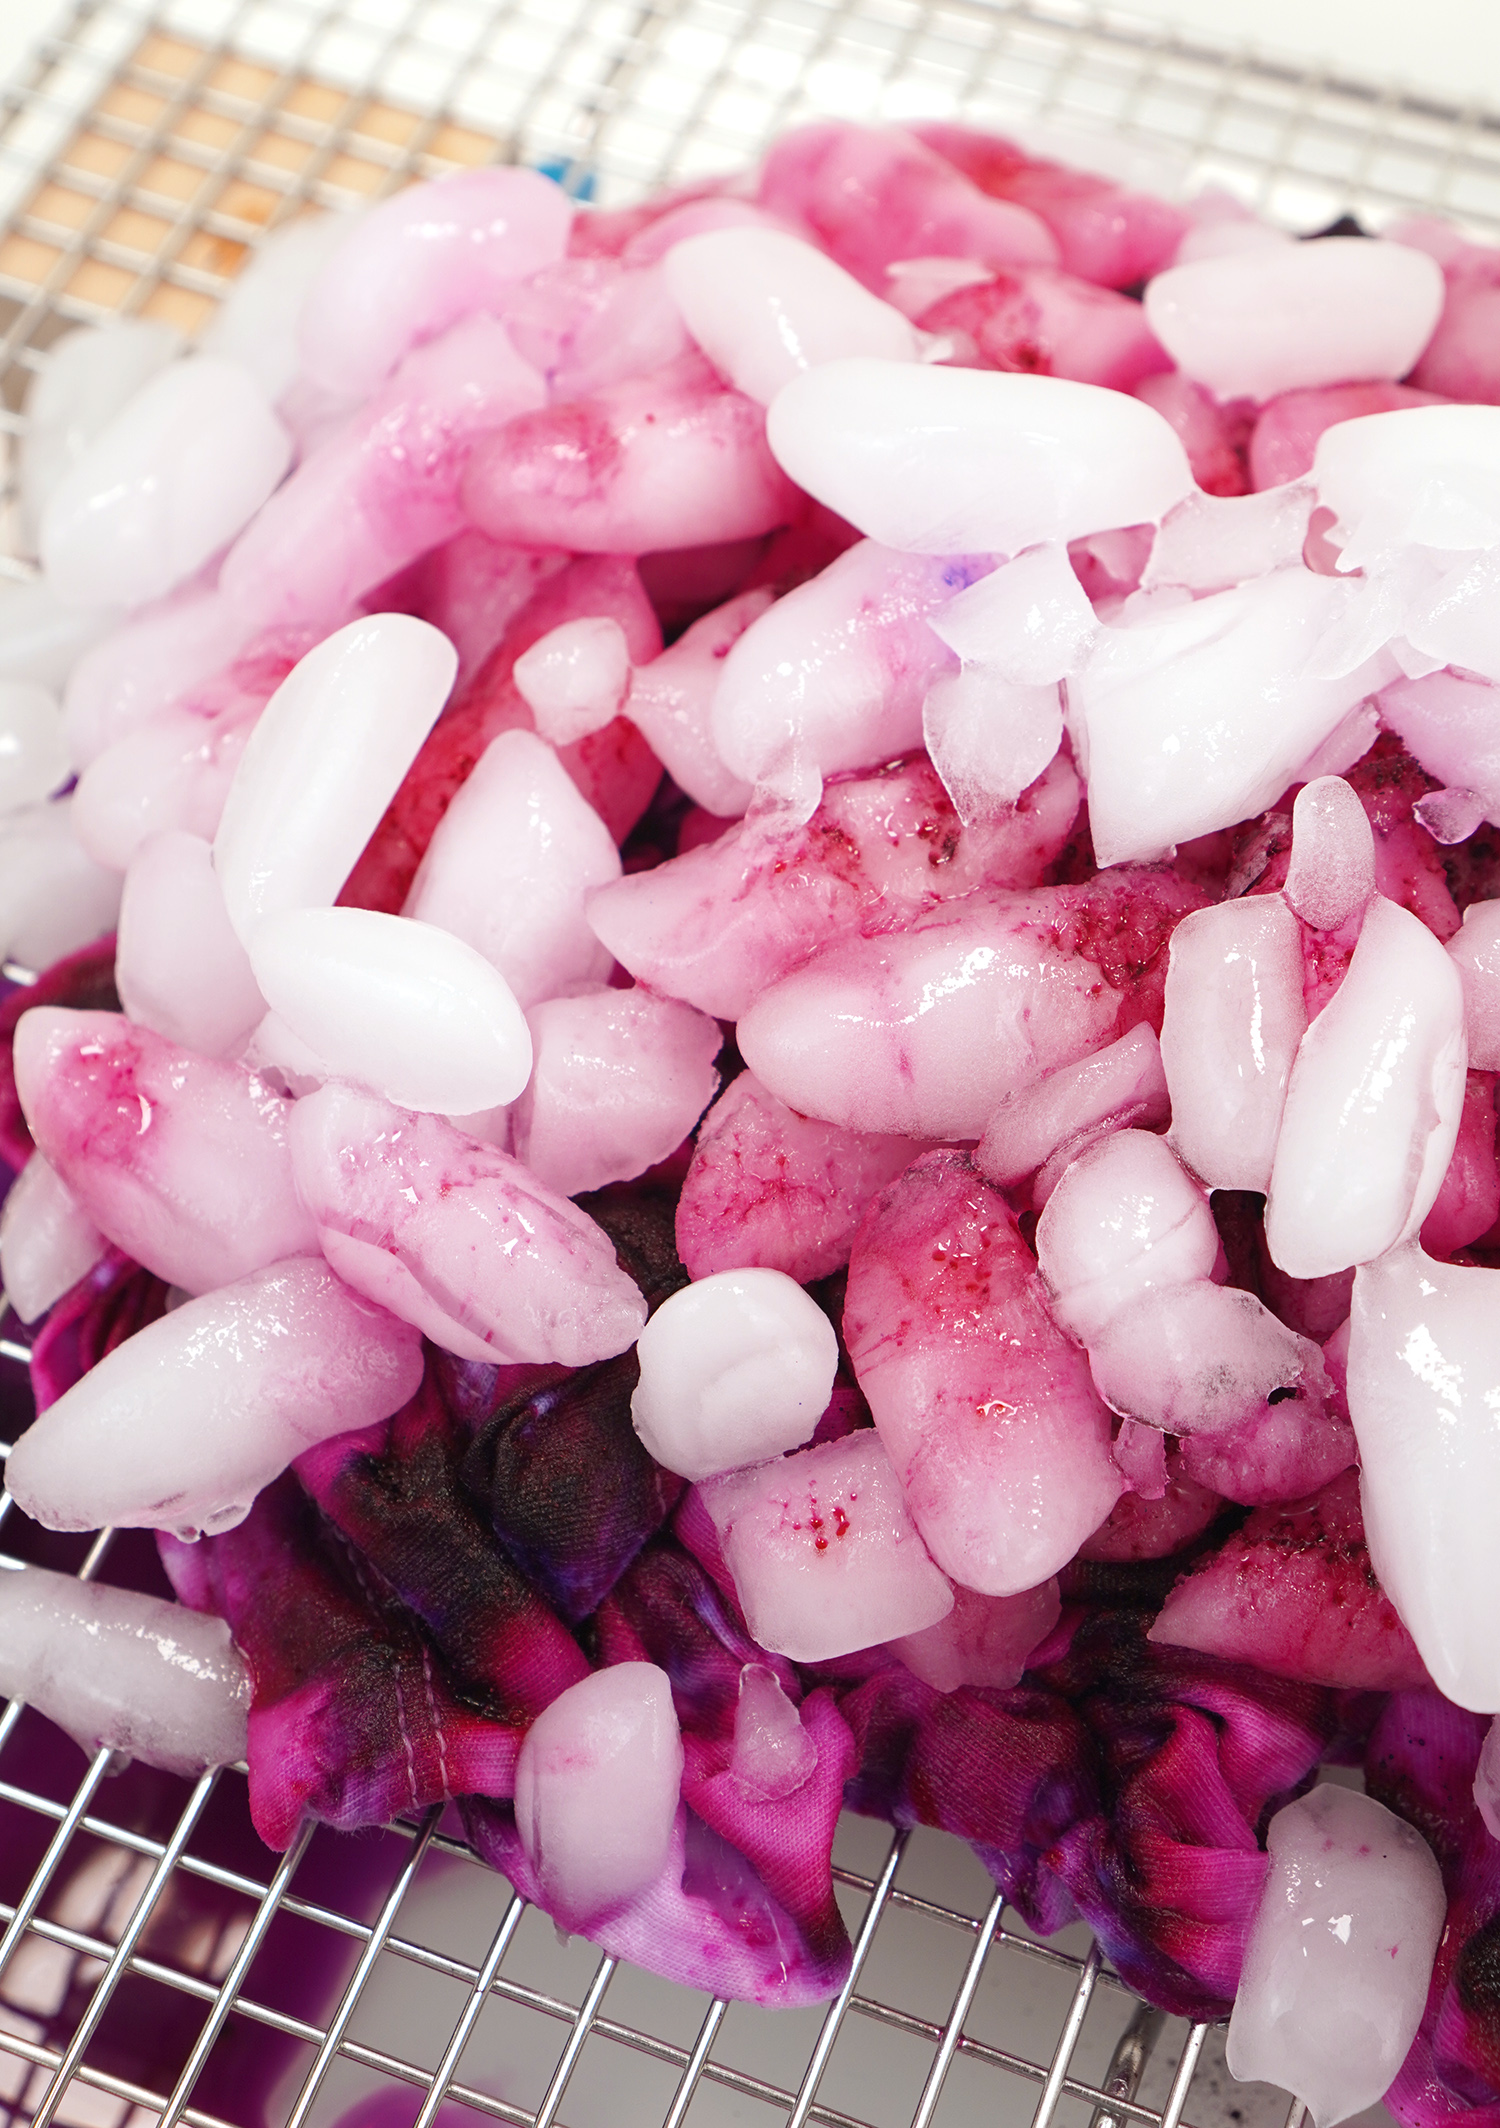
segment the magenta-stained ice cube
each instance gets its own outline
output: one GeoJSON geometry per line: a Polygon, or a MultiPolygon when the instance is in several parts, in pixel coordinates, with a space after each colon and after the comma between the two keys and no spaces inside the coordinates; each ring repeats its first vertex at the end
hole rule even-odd
{"type": "Polygon", "coordinates": [[[903,1503],[900,1486],[879,1437],[867,1430],[707,1482],[700,1487],[752,1635],[763,1647],[802,1662],[827,1660],[934,1624],[953,1607],[953,1590],[930,1558],[903,1503]]]}
{"type": "Polygon", "coordinates": [[[938,1563],[954,1580],[989,1595],[1007,1596],[1036,1586],[1058,1571],[1109,1513],[1125,1483],[1110,1453],[1110,1418],[1094,1388],[1084,1356],[1054,1324],[1034,1261],[1004,1198],[961,1152],[942,1150],[923,1156],[871,1204],[853,1247],[844,1322],[849,1353],[915,1522],[938,1563]]]}
{"type": "Polygon", "coordinates": [[[16,1084],[37,1144],[101,1232],[158,1275],[192,1293],[202,1293],[316,1245],[312,1225],[293,1188],[287,1134],[292,1105],[242,1064],[198,1056],[115,1014],[71,1012],[43,1006],[23,1016],[16,1037],[16,1084]]]}

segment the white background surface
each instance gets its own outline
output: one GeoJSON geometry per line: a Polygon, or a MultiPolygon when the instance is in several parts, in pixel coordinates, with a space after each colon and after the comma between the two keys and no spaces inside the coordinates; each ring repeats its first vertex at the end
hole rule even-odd
{"type": "MultiPolygon", "coordinates": [[[[1479,102],[1500,110],[1500,4],[1495,0],[1176,0],[1157,8],[1137,0],[1129,11],[1136,17],[1153,17],[1187,30],[1200,29],[1219,39],[1241,40],[1266,51],[1318,62],[1365,79],[1424,87],[1462,103],[1479,102]]],[[[0,0],[0,81],[8,81],[22,61],[29,44],[68,14],[72,0],[0,0]]]]}

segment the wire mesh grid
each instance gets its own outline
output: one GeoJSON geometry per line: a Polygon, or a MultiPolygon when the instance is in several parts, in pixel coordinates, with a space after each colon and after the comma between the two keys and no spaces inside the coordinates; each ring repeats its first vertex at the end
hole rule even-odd
{"type": "MultiPolygon", "coordinates": [[[[284,1858],[267,1854],[248,1827],[242,1769],[209,1774],[192,1786],[96,1755],[79,1781],[76,1749],[15,1702],[0,1720],[0,2120],[121,2128],[358,2122],[360,2128],[455,2128],[477,2116],[538,2128],[885,2127],[1032,2121],[1034,2128],[1176,2128],[1186,2117],[1294,2127],[1301,2109],[1256,2086],[1224,2095],[1221,2035],[1152,2013],[1131,1996],[1081,1928],[1037,1943],[957,1842],[845,1820],[834,1853],[839,1894],[856,1948],[849,1984],[825,2012],[758,2013],[668,1986],[555,1933],[473,1857],[440,1813],[358,1839],[305,1827],[284,1858]]],[[[19,578],[31,568],[12,475],[27,386],[61,330],[124,311],[198,329],[262,234],[310,206],[346,206],[422,176],[498,158],[539,163],[605,203],[744,162],[780,127],[812,112],[899,119],[963,113],[984,124],[1063,128],[1075,156],[1161,183],[1219,182],[1291,226],[1441,210],[1483,235],[1500,235],[1500,118],[1326,70],[1310,70],[1065,0],[353,0],[84,0],[0,104],[0,430],[7,440],[0,569],[19,578]]],[[[141,1580],[130,1538],[51,1539],[0,1497],[6,1552],[80,1573],[141,1580]]],[[[12,1410],[24,1400],[25,1343],[0,1320],[0,1392],[12,1410]]]]}

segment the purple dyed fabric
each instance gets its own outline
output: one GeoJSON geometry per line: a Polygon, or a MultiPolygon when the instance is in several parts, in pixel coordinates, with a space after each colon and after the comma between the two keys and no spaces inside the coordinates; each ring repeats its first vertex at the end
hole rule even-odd
{"type": "Polygon", "coordinates": [[[1500,2123],[1500,1845],[1485,1827],[1472,1797],[1473,1777],[1490,1718],[1456,1708],[1430,1686],[1390,1695],[1371,1733],[1365,1764],[1368,1791],[1415,1826],[1435,1852],[1448,1894],[1447,1924],[1440,1942],[1422,2022],[1408,2057],[1386,2097],[1388,2108],[1409,2128],[1435,2128],[1461,2117],[1468,2128],[1491,2128],[1500,2123]]]}
{"type": "MultiPolygon", "coordinates": [[[[594,1626],[601,1661],[657,1661],[670,1675],[684,1743],[683,1803],[668,1864],[654,1884],[591,1931],[602,1948],[684,1984],[771,2006],[789,2007],[823,1999],[837,1990],[847,1972],[852,1949],[834,1897],[831,1858],[834,1829],[855,1764],[855,1741],[829,1690],[804,1697],[793,1667],[750,1641],[699,1566],[666,1541],[642,1554],[602,1608],[594,1626]],[[733,1771],[733,1732],[741,1669],[748,1661],[768,1664],[795,1701],[818,1753],[812,1775],[793,1795],[775,1801],[747,1792],[733,1771]]],[[[473,1801],[464,1806],[465,1824],[476,1847],[530,1897],[537,1888],[508,1808],[473,1801]]]]}
{"type": "Polygon", "coordinates": [[[524,1725],[590,1668],[579,1646],[549,1607],[497,1548],[458,1479],[458,1466],[467,1442],[430,1374],[414,1399],[388,1422],[324,1442],[298,1459],[295,1473],[330,1525],[387,1599],[403,1604],[441,1656],[457,1686],[476,1707],[504,1723],[524,1725]]]}
{"type": "MultiPolygon", "coordinates": [[[[631,1426],[630,1403],[640,1370],[634,1351],[579,1370],[550,1369],[546,1378],[513,1390],[506,1370],[496,1370],[496,1399],[486,1410],[473,1373],[465,1384],[475,1437],[463,1467],[464,1481],[506,1554],[567,1622],[576,1624],[592,1614],[683,1495],[684,1481],[655,1464],[631,1426]]],[[[675,1249],[675,1204],[671,1193],[648,1185],[609,1188],[578,1200],[614,1240],[619,1259],[653,1309],[688,1281],[675,1249]]]]}
{"type": "Polygon", "coordinates": [[[861,1772],[849,1798],[855,1807],[905,1823],[933,1823],[968,1839],[1031,1924],[1047,1932],[1081,1913],[1129,1985],[1163,2008],[1196,2019],[1228,2015],[1266,1862],[1260,1843],[1268,1814],[1309,1776],[1338,1730],[1334,1695],[1320,1688],[1270,1679],[1245,1668],[1150,1645],[1143,1637],[1149,1613],[1104,1610],[1084,1613],[1053,1637],[1020,1687],[1008,1692],[968,1689],[942,1697],[898,1669],[869,1680],[842,1703],[861,1744],[861,1772]]]}
{"type": "Polygon", "coordinates": [[[383,1824],[395,1816],[465,1793],[510,1794],[522,1729],[488,1718],[460,1700],[439,1656],[399,1604],[384,1598],[356,1553],[332,1534],[290,1473],[260,1495],[245,1522],[226,1534],[189,1546],[161,1533],[161,1557],[181,1601],[225,1617],[251,1668],[254,1694],[249,1723],[250,1804],[256,1830],[272,1848],[285,1849],[305,1813],[341,1829],[383,1824]]]}

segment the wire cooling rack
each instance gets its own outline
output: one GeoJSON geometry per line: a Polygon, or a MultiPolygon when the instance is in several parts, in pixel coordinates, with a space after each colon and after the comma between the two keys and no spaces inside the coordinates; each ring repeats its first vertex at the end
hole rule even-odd
{"type": "MultiPolygon", "coordinates": [[[[1226,2080],[1221,2033],[1161,2017],[1130,1996],[1081,1927],[1036,1943],[958,1842],[845,1820],[835,1850],[838,1890],[857,1950],[848,1987],[826,2011],[769,2014],[707,2000],[566,1941],[475,1860],[444,1815],[354,1838],[306,1828],[281,1859],[254,1841],[236,1768],[187,1784],[97,1755],[78,1779],[78,1752],[30,1710],[12,1703],[0,1726],[0,2122],[92,2128],[432,2128],[491,2118],[526,2128],[1092,2128],[1297,2128],[1284,2095],[1226,2080]]],[[[84,0],[0,102],[0,434],[22,433],[26,387],[60,330],[122,311],[200,327],[261,234],[310,206],[349,206],[418,177],[502,157],[541,164],[604,203],[746,160],[780,127],[812,112],[897,119],[949,115],[1071,134],[1065,152],[1164,188],[1216,181],[1293,227],[1435,209],[1492,238],[1500,234],[1500,122],[1494,114],[1264,57],[1065,0],[407,0],[84,0]]],[[[31,1528],[0,1494],[1,1542],[11,1555],[145,1585],[152,1565],[133,1537],[56,1538],[31,1528]]],[[[0,1408],[24,1424],[26,1348],[0,1320],[0,1408]]],[[[0,573],[28,574],[8,460],[0,497],[0,573]]]]}

